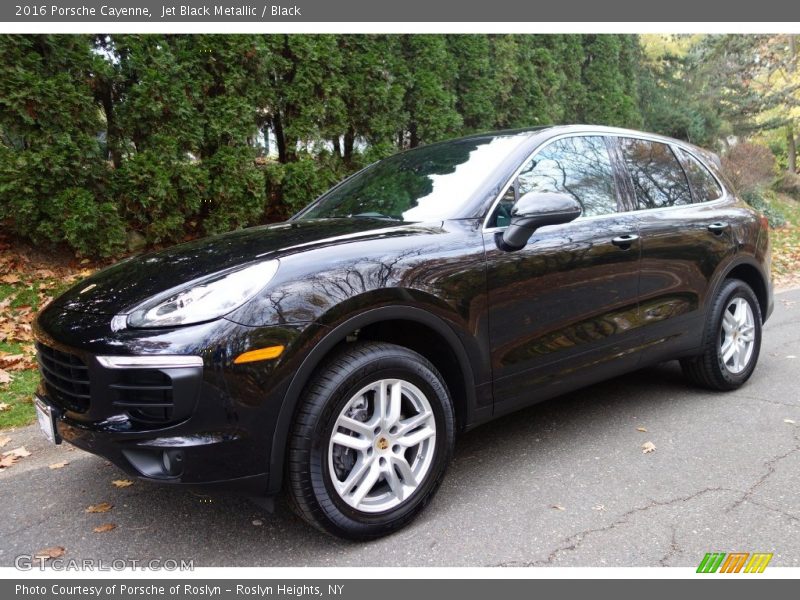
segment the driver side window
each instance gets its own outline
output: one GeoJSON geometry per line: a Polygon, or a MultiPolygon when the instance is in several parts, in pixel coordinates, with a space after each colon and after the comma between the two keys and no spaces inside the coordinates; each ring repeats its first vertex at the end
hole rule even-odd
{"type": "Polygon", "coordinates": [[[490,227],[506,227],[510,222],[511,210],[518,199],[528,192],[552,192],[569,194],[581,204],[583,216],[595,216],[617,212],[617,193],[612,164],[605,141],[602,136],[565,137],[549,144],[537,153],[525,166],[499,202],[489,223],[490,227]]]}

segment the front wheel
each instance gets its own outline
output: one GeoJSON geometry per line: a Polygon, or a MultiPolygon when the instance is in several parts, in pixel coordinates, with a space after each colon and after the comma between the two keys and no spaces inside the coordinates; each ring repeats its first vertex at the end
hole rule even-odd
{"type": "Polygon", "coordinates": [[[689,380],[700,386],[716,390],[730,390],[738,388],[746,382],[754,371],[760,353],[762,318],[759,303],[752,289],[743,281],[732,279],[725,282],[715,298],[711,308],[706,327],[704,352],[699,356],[681,360],[682,369],[689,380]]]}
{"type": "Polygon", "coordinates": [[[385,535],[407,524],[422,510],[438,488],[452,453],[454,438],[454,416],[452,402],[442,377],[428,360],[407,348],[385,343],[368,342],[350,345],[326,363],[308,387],[296,416],[290,439],[288,473],[290,502],[301,517],[321,530],[341,537],[364,540],[385,535]]]}

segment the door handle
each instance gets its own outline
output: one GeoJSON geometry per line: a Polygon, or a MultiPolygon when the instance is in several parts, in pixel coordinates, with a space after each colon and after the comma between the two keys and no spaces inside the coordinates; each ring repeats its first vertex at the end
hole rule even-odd
{"type": "Polygon", "coordinates": [[[634,242],[636,242],[639,238],[639,236],[635,234],[623,234],[612,239],[612,244],[624,250],[628,250],[634,242]]]}
{"type": "Polygon", "coordinates": [[[724,222],[714,222],[707,227],[708,231],[709,231],[716,235],[720,235],[728,228],[728,224],[724,222]]]}

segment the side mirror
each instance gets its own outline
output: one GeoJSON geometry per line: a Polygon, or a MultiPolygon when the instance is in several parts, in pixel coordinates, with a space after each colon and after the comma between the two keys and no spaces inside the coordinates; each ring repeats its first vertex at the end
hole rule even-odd
{"type": "Polygon", "coordinates": [[[562,193],[540,192],[529,192],[521,197],[512,209],[510,226],[502,234],[501,249],[513,251],[524,247],[536,229],[543,226],[567,223],[577,218],[582,212],[581,205],[572,196],[562,193]]]}

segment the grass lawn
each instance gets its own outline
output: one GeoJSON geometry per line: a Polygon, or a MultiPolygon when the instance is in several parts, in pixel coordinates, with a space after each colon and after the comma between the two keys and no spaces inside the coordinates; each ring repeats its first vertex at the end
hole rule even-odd
{"type": "MultiPolygon", "coordinates": [[[[38,253],[30,248],[14,249],[0,238],[0,429],[29,424],[35,420],[32,396],[38,382],[30,325],[34,315],[47,302],[93,272],[94,266],[72,259],[58,258],[38,253]]],[[[800,203],[786,196],[779,196],[770,203],[787,218],[787,225],[772,231],[773,253],[773,272],[777,289],[800,286],[800,203]]]]}

